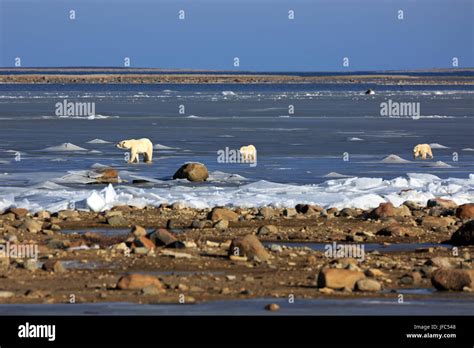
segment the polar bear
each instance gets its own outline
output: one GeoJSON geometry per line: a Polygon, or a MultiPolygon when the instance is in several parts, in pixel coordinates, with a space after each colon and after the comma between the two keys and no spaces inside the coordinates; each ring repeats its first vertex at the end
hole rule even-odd
{"type": "Polygon", "coordinates": [[[256,162],[257,156],[256,149],[254,145],[249,145],[247,146],[242,146],[240,149],[240,154],[241,154],[243,159],[245,162],[249,162],[251,163],[256,162]]]}
{"type": "Polygon", "coordinates": [[[433,158],[433,156],[431,148],[429,144],[419,144],[415,146],[413,150],[413,155],[414,159],[421,156],[422,160],[426,160],[427,158],[427,154],[432,160],[433,158]]]}
{"type": "Polygon", "coordinates": [[[147,138],[140,139],[136,139],[124,140],[116,144],[116,147],[122,149],[130,149],[130,157],[128,163],[139,163],[139,154],[144,154],[144,163],[152,163],[153,151],[153,145],[151,141],[147,138]]]}

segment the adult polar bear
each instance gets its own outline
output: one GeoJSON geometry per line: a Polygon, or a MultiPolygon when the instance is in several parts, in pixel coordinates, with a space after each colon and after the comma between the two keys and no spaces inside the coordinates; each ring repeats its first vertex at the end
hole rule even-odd
{"type": "Polygon", "coordinates": [[[143,138],[141,139],[132,139],[120,141],[116,146],[117,148],[130,150],[130,157],[128,163],[139,163],[139,155],[142,154],[144,155],[144,163],[152,163],[153,151],[153,145],[149,138],[143,138]]]}
{"type": "Polygon", "coordinates": [[[256,162],[257,158],[257,151],[254,145],[250,145],[246,146],[242,146],[240,149],[240,154],[241,154],[244,161],[245,162],[253,163],[256,162]]]}
{"type": "Polygon", "coordinates": [[[427,158],[428,155],[432,160],[433,158],[433,156],[431,148],[429,144],[419,144],[415,146],[413,150],[413,155],[414,159],[415,159],[421,156],[422,159],[424,160],[428,159],[427,158]]]}

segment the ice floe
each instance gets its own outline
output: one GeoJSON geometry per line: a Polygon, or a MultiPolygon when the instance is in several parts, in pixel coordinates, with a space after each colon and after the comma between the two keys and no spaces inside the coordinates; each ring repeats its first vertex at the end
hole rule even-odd
{"type": "Polygon", "coordinates": [[[45,148],[43,151],[56,152],[68,152],[83,151],[87,151],[87,149],[80,147],[71,143],[64,143],[59,145],[45,148]]]}
{"type": "Polygon", "coordinates": [[[382,202],[391,201],[396,207],[408,199],[425,205],[430,198],[440,197],[454,200],[458,204],[474,202],[474,174],[470,174],[468,178],[456,178],[442,179],[434,175],[414,173],[392,179],[352,177],[348,178],[335,178],[317,185],[301,185],[283,184],[265,181],[248,182],[241,177],[221,172],[212,172],[211,181],[200,185],[184,184],[177,180],[167,181],[167,185],[155,186],[146,188],[122,184],[114,186],[110,185],[99,191],[88,188],[72,188],[50,182],[27,187],[0,187],[0,212],[12,206],[23,207],[35,212],[44,209],[52,212],[69,208],[73,204],[78,209],[101,211],[118,205],[145,206],[158,206],[163,203],[183,202],[187,206],[195,208],[206,208],[216,206],[258,207],[262,206],[291,207],[299,203],[316,204],[326,207],[355,207],[365,209],[376,207],[382,202]],[[222,185],[222,181],[228,183],[235,180],[232,185],[222,185]]]}
{"type": "Polygon", "coordinates": [[[98,138],[91,140],[86,143],[93,144],[107,144],[112,143],[108,141],[101,139],[98,138]]]}
{"type": "Polygon", "coordinates": [[[390,164],[398,164],[411,163],[411,161],[404,159],[397,155],[391,154],[390,155],[386,157],[380,161],[381,163],[390,164]]]}

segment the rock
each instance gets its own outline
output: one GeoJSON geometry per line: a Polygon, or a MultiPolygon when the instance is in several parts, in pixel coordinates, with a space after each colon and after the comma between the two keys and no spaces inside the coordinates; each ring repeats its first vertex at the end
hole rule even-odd
{"type": "Polygon", "coordinates": [[[133,242],[134,246],[137,247],[142,247],[148,249],[146,250],[151,250],[155,249],[155,245],[152,240],[151,240],[145,236],[143,236],[136,238],[133,242]]]}
{"type": "Polygon", "coordinates": [[[215,208],[210,212],[209,216],[210,220],[215,221],[217,221],[223,219],[234,222],[239,220],[239,215],[233,211],[227,208],[215,208]]]}
{"type": "Polygon", "coordinates": [[[37,270],[39,267],[38,262],[36,260],[32,259],[28,259],[24,261],[23,266],[26,270],[33,271],[37,270]]]}
{"type": "Polygon", "coordinates": [[[69,248],[71,243],[70,242],[69,240],[51,239],[46,242],[46,246],[50,249],[65,249],[69,248]]]}
{"type": "Polygon", "coordinates": [[[431,258],[425,262],[425,265],[431,266],[439,268],[453,268],[453,264],[450,259],[451,258],[445,257],[434,257],[432,258],[431,258]]]}
{"type": "Polygon", "coordinates": [[[229,226],[229,221],[225,219],[220,219],[214,224],[214,228],[215,228],[219,231],[225,231],[229,226]]]}
{"type": "Polygon", "coordinates": [[[103,168],[97,168],[92,170],[87,173],[87,177],[91,179],[94,179],[97,184],[117,183],[119,182],[119,178],[118,171],[115,169],[110,167],[107,167],[103,168]]]}
{"type": "Polygon", "coordinates": [[[164,249],[165,250],[162,250],[160,254],[166,256],[168,256],[176,258],[184,258],[189,259],[194,257],[190,254],[164,249]]]}
{"type": "Polygon", "coordinates": [[[156,286],[157,285],[149,285],[144,288],[141,291],[143,295],[150,295],[148,296],[158,295],[164,292],[164,289],[156,286]]]}
{"type": "Polygon", "coordinates": [[[136,237],[146,236],[147,234],[147,233],[146,229],[138,225],[134,225],[131,230],[131,233],[136,237]]]}
{"type": "Polygon", "coordinates": [[[402,204],[408,207],[411,211],[418,210],[422,209],[424,207],[420,204],[412,201],[406,201],[402,204]]]}
{"type": "Polygon", "coordinates": [[[442,229],[446,228],[451,225],[452,225],[456,222],[454,218],[448,217],[447,217],[425,216],[421,219],[421,224],[424,228],[429,229],[442,229]]]}
{"type": "Polygon", "coordinates": [[[422,278],[420,273],[418,272],[410,272],[412,273],[407,273],[403,275],[400,279],[400,283],[404,285],[419,285],[421,282],[422,278]]]}
{"type": "Polygon", "coordinates": [[[111,226],[116,227],[120,227],[127,226],[128,224],[127,220],[122,216],[120,215],[114,215],[112,216],[107,218],[107,223],[111,226]]]}
{"type": "Polygon", "coordinates": [[[459,229],[452,234],[450,241],[453,245],[474,245],[474,220],[471,220],[462,225],[459,229]]]}
{"type": "Polygon", "coordinates": [[[362,279],[357,281],[356,284],[356,288],[358,291],[373,292],[380,291],[381,289],[381,284],[377,281],[372,279],[366,278],[367,279],[362,279]]]}
{"type": "Polygon", "coordinates": [[[265,308],[266,310],[271,311],[277,311],[281,308],[280,307],[279,305],[275,303],[272,303],[265,306],[265,308]]]}
{"type": "Polygon", "coordinates": [[[186,179],[192,182],[200,182],[204,181],[208,179],[209,175],[207,168],[203,164],[199,163],[186,163],[178,169],[178,171],[174,174],[173,179],[186,179]]]}
{"type": "Polygon", "coordinates": [[[474,203],[467,203],[469,204],[464,204],[460,206],[456,209],[456,216],[461,219],[473,219],[474,217],[474,203]]]}
{"type": "Polygon", "coordinates": [[[174,210],[178,210],[178,211],[186,209],[188,207],[184,204],[186,203],[181,202],[177,201],[179,202],[175,202],[171,205],[171,209],[174,210]]]}
{"type": "Polygon", "coordinates": [[[63,265],[61,261],[55,260],[48,260],[44,262],[42,267],[45,271],[59,273],[65,272],[66,270],[63,265]]]}
{"type": "Polygon", "coordinates": [[[10,291],[0,291],[0,298],[9,298],[15,296],[15,293],[10,291]]]}
{"type": "Polygon", "coordinates": [[[251,260],[256,259],[260,261],[264,261],[269,260],[270,256],[256,236],[252,235],[248,235],[244,237],[238,237],[232,240],[229,250],[228,255],[231,256],[244,256],[251,260]]]}
{"type": "Polygon", "coordinates": [[[408,237],[416,235],[415,231],[409,228],[401,226],[397,224],[393,224],[391,225],[383,228],[376,233],[376,235],[383,236],[394,236],[403,237],[407,236],[408,237]]]}
{"type": "Polygon", "coordinates": [[[324,210],[323,208],[315,205],[303,204],[299,204],[295,206],[296,211],[299,213],[307,215],[317,215],[324,210]]]}
{"type": "Polygon", "coordinates": [[[355,209],[351,208],[343,208],[339,213],[340,216],[345,217],[355,217],[359,215],[359,211],[355,209]]]}
{"type": "Polygon", "coordinates": [[[273,252],[279,253],[283,251],[283,249],[281,245],[276,244],[273,244],[270,246],[270,250],[273,252]]]}
{"type": "Polygon", "coordinates": [[[431,280],[434,287],[439,290],[447,290],[462,291],[464,287],[471,287],[473,284],[474,274],[474,270],[448,269],[440,268],[432,273],[431,280]]]}
{"type": "Polygon", "coordinates": [[[142,274],[129,274],[124,276],[123,276],[118,280],[117,284],[117,288],[123,290],[140,290],[152,286],[156,287],[157,289],[164,290],[162,285],[158,278],[154,276],[142,274]]]}
{"type": "Polygon", "coordinates": [[[17,219],[20,218],[26,217],[29,213],[29,212],[27,209],[23,208],[11,208],[7,210],[7,213],[10,213],[14,214],[17,219]]]}
{"type": "Polygon", "coordinates": [[[198,219],[192,221],[191,228],[200,229],[205,228],[208,224],[208,220],[196,220],[198,219]]]}
{"type": "Polygon", "coordinates": [[[380,203],[378,207],[374,209],[369,213],[369,217],[375,219],[379,219],[385,217],[390,217],[394,216],[394,208],[393,204],[388,202],[389,203],[380,203]]]}
{"type": "Polygon", "coordinates": [[[264,219],[271,219],[271,218],[279,216],[279,212],[275,209],[268,207],[262,207],[259,211],[259,215],[263,216],[264,219]]]}
{"type": "Polygon", "coordinates": [[[362,272],[353,270],[342,269],[334,268],[325,268],[320,271],[317,281],[319,288],[324,288],[341,289],[345,288],[354,289],[356,282],[360,280],[365,278],[365,276],[362,272]]]}
{"type": "Polygon", "coordinates": [[[381,277],[385,277],[387,275],[384,272],[378,269],[374,268],[370,268],[364,272],[366,276],[371,277],[377,278],[381,277]]]}
{"type": "Polygon", "coordinates": [[[395,208],[392,203],[389,202],[385,203],[380,203],[379,207],[372,210],[368,215],[369,218],[376,219],[380,219],[392,217],[400,217],[411,216],[411,212],[409,208],[405,205],[399,206],[401,207],[395,208]]]}
{"type": "Polygon", "coordinates": [[[149,239],[157,246],[164,246],[168,248],[183,248],[185,247],[184,243],[183,243],[176,238],[174,234],[173,234],[167,230],[162,228],[159,228],[150,234],[149,239]]]}
{"type": "Polygon", "coordinates": [[[276,226],[272,225],[265,225],[258,228],[257,234],[260,235],[276,234],[278,233],[278,229],[276,226]]]}
{"type": "Polygon", "coordinates": [[[283,215],[286,217],[293,217],[297,215],[297,213],[296,209],[292,208],[287,208],[283,210],[283,215]]]}
{"type": "Polygon", "coordinates": [[[435,207],[439,207],[449,209],[456,209],[458,206],[454,201],[446,199],[440,198],[436,198],[428,200],[427,205],[428,208],[435,207]]]}
{"type": "Polygon", "coordinates": [[[31,219],[27,218],[20,226],[19,228],[23,230],[25,230],[31,233],[37,233],[41,231],[42,227],[42,223],[36,220],[31,219]]]}
{"type": "Polygon", "coordinates": [[[79,217],[79,212],[75,210],[62,210],[64,211],[60,211],[55,215],[61,220],[75,218],[79,217]]]}

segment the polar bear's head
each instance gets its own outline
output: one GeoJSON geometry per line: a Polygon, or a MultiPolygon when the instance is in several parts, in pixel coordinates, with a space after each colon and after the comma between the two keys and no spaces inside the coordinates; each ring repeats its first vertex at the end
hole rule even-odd
{"type": "Polygon", "coordinates": [[[132,145],[130,140],[123,140],[116,144],[116,147],[122,149],[130,149],[132,145]]]}
{"type": "Polygon", "coordinates": [[[419,150],[419,145],[416,145],[413,149],[413,155],[415,158],[419,155],[420,149],[419,150]]]}

